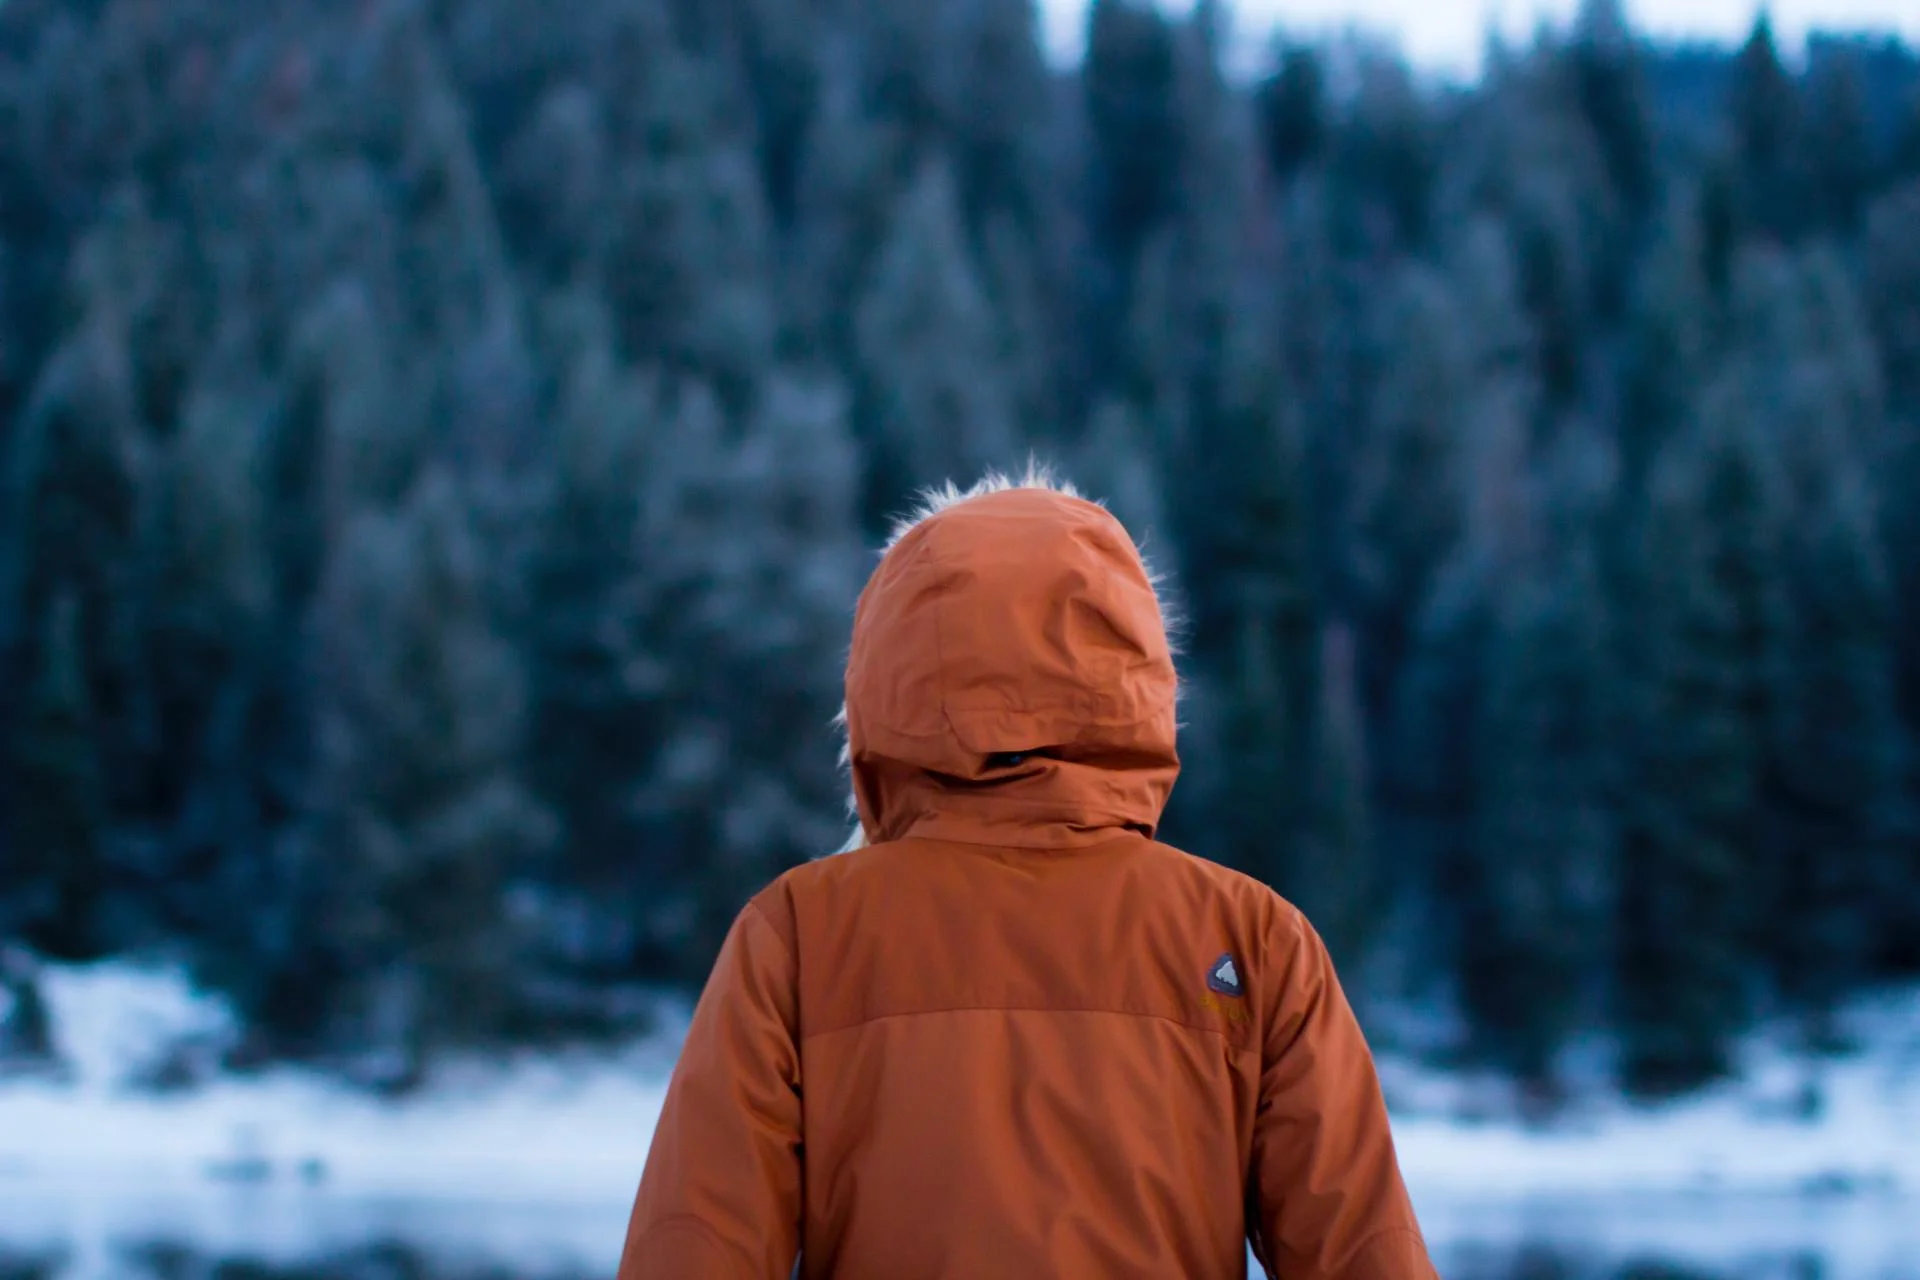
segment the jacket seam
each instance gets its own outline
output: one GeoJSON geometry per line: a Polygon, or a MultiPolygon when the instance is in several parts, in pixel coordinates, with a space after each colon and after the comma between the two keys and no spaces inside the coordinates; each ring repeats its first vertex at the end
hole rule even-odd
{"type": "Polygon", "coordinates": [[[1166,1015],[1138,1010],[1087,1007],[1005,1004],[1001,1005],[963,1005],[872,1015],[844,1025],[804,1032],[800,1038],[804,1042],[853,1031],[880,1022],[957,1013],[1009,1013],[1018,1012],[1112,1016],[1162,1022],[1188,1030],[1214,1036],[1236,1052],[1253,1053],[1256,1046],[1243,1047],[1236,1045],[1226,1032],[1219,1028],[1166,1015]]]}
{"type": "Polygon", "coordinates": [[[973,850],[1038,854],[1082,855],[1114,849],[1123,844],[1152,843],[1152,839],[1134,830],[1126,830],[1091,843],[1081,844],[1064,844],[1056,841],[1036,844],[1010,844],[1003,840],[965,840],[944,836],[908,835],[870,847],[878,848],[911,842],[973,850]]]}
{"type": "MultiPolygon", "coordinates": [[[[1015,809],[1029,811],[1053,812],[1061,808],[1059,799],[1015,796],[1002,793],[996,793],[991,796],[995,808],[1015,809]]],[[[1089,805],[1087,811],[1091,817],[1110,819],[1121,819],[1130,824],[1138,822],[1138,817],[1124,812],[1121,808],[1089,805]]]]}
{"type": "Polygon", "coordinates": [[[1396,1226],[1382,1228],[1366,1236],[1352,1252],[1347,1263],[1334,1276],[1343,1278],[1354,1274],[1357,1266],[1365,1260],[1365,1255],[1380,1242],[1388,1238],[1402,1236],[1411,1238],[1425,1250],[1424,1234],[1416,1227],[1396,1226]]]}
{"type": "Polygon", "coordinates": [[[758,917],[762,925],[770,931],[778,944],[783,970],[778,976],[779,983],[789,990],[793,1004],[793,1017],[791,1022],[783,1015],[779,1020],[785,1033],[796,1048],[801,1042],[799,1023],[800,1019],[799,944],[797,928],[792,932],[783,929],[757,897],[748,901],[747,910],[758,917]]]}
{"type": "Polygon", "coordinates": [[[795,970],[794,959],[795,942],[764,907],[756,896],[748,901],[747,908],[760,919],[762,924],[770,930],[782,945],[782,949],[788,956],[790,974],[795,970]]]}
{"type": "Polygon", "coordinates": [[[679,1229],[692,1228],[694,1233],[704,1238],[708,1244],[718,1249],[723,1257],[737,1258],[740,1252],[737,1247],[726,1240],[708,1223],[696,1215],[681,1213],[667,1216],[656,1221],[641,1232],[635,1239],[636,1246],[645,1242],[649,1239],[679,1229]]]}
{"type": "MultiPolygon", "coordinates": [[[[1102,729],[1128,729],[1151,725],[1163,712],[1157,709],[1154,714],[1135,718],[1121,718],[1101,719],[1083,714],[1083,709],[1065,702],[1053,704],[1027,705],[1005,707],[1004,712],[1017,716],[1043,715],[1061,713],[1081,714],[1084,721],[1094,727],[1102,729]]],[[[915,731],[889,727],[886,732],[896,737],[917,741],[943,740],[955,731],[949,719],[946,729],[915,731]]],[[[948,713],[943,705],[942,711],[943,719],[948,713]]],[[[967,709],[961,708],[962,714],[967,714],[967,709]]]]}

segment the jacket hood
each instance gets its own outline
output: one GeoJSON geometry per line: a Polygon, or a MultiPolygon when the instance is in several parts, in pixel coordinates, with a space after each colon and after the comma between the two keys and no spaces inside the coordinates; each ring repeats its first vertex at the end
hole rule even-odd
{"type": "Polygon", "coordinates": [[[913,836],[1007,846],[1049,847],[1089,844],[1127,830],[1153,835],[1179,770],[1176,742],[1177,677],[1155,582],[1125,528],[1105,508],[1031,477],[1019,486],[994,478],[965,493],[948,488],[901,527],[859,599],[846,678],[847,757],[860,827],[849,847],[913,836]]]}

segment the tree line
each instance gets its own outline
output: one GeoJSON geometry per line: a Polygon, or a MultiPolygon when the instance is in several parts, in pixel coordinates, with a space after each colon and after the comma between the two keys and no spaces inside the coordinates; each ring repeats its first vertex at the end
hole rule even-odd
{"type": "Polygon", "coordinates": [[[234,1003],[246,1027],[230,1065],[309,1060],[380,1088],[417,1082],[439,1052],[631,1034],[662,987],[696,987],[744,896],[840,839],[844,804],[831,727],[852,606],[880,532],[917,486],[1042,457],[1106,497],[1175,581],[1191,695],[1169,839],[1274,883],[1319,922],[1383,1036],[1406,1008],[1446,1012],[1429,1050],[1507,1073],[1549,1099],[1597,1035],[1631,1092],[1670,1095],[1714,1079],[1756,1019],[1789,1014],[1812,1050],[1843,1048],[1835,1008],[1861,987],[1920,968],[1920,57],[1894,40],[1818,37],[1790,66],[1763,19],[1738,50],[1653,45],[1604,0],[1524,47],[1495,47],[1474,84],[1436,85],[1366,40],[1275,41],[1256,77],[1229,76],[1230,15],[1209,0],[1176,18],[1138,0],[1094,0],[1079,66],[1047,63],[1031,0],[355,0],[7,0],[0,31],[0,938],[54,961],[164,955],[234,1003]]]}

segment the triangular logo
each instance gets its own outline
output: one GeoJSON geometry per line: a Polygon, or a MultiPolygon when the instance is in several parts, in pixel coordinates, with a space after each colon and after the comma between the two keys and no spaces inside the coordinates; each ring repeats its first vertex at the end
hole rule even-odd
{"type": "Polygon", "coordinates": [[[1216,961],[1209,971],[1207,981],[1208,986],[1216,992],[1237,997],[1243,996],[1243,985],[1232,953],[1224,953],[1216,961]]]}

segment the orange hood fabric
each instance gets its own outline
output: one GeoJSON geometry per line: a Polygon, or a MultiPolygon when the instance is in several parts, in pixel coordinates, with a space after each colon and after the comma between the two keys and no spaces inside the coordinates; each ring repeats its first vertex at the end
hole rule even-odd
{"type": "Polygon", "coordinates": [[[742,910],[703,994],[664,1105],[632,1215],[618,1280],[966,1280],[973,1277],[1216,1280],[1244,1276],[1248,1241],[1270,1274],[1293,1280],[1435,1280],[1400,1174],[1371,1057],[1320,940],[1300,913],[1264,886],[1152,839],[1174,781],[1177,679],[1154,585],[1124,528],[1099,506],[1045,488],[987,486],[920,519],[885,554],[858,606],[846,682],[849,761],[865,847],[791,871],[742,910]]]}

